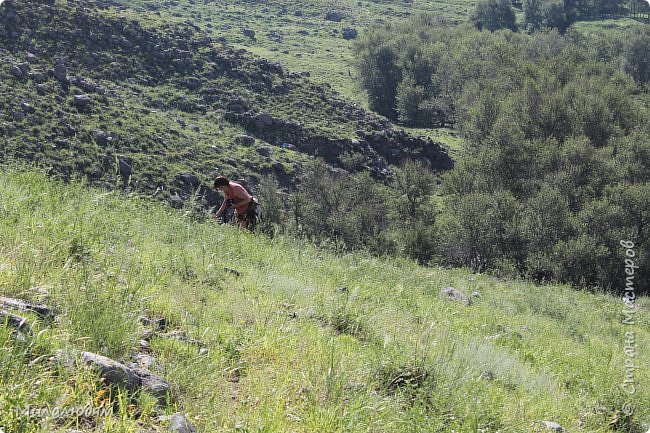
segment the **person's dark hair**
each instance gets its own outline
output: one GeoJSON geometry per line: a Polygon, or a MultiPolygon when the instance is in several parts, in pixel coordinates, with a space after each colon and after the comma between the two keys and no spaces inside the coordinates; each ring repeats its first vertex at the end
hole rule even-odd
{"type": "Polygon", "coordinates": [[[215,178],[214,183],[214,187],[217,188],[220,186],[227,186],[229,185],[229,181],[226,177],[222,176],[219,176],[215,178]]]}

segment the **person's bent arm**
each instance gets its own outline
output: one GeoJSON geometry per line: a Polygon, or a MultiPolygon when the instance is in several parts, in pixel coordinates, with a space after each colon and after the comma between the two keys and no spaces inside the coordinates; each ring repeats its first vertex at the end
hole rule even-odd
{"type": "Polygon", "coordinates": [[[225,209],[226,208],[227,200],[224,198],[221,205],[219,209],[215,214],[215,218],[219,218],[221,216],[225,209]]]}

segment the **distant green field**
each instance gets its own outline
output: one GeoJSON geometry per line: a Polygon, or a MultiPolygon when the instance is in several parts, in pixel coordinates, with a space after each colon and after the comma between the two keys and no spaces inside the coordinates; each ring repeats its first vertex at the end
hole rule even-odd
{"type": "Polygon", "coordinates": [[[0,174],[0,295],[36,300],[59,308],[55,321],[40,321],[28,314],[34,333],[15,340],[8,329],[0,325],[0,428],[10,433],[83,431],[90,432],[157,432],[167,430],[166,415],[181,410],[202,432],[545,432],[544,420],[557,422],[570,432],[645,432],[650,425],[650,367],[645,361],[650,355],[650,302],[639,299],[635,325],[622,325],[623,301],[612,296],[582,292],[560,285],[538,287],[522,281],[508,282],[460,269],[424,268],[404,260],[379,259],[360,254],[333,255],[310,244],[282,238],[272,240],[201,220],[141,199],[46,180],[44,175],[5,169],[0,174]],[[171,381],[171,405],[158,410],[148,394],[112,394],[112,414],[99,417],[29,418],[15,407],[95,407],[109,395],[89,370],[64,368],[52,360],[56,351],[89,350],[127,361],[147,329],[138,320],[139,315],[166,319],[166,329],[153,335],[148,352],[161,363],[159,373],[171,381]],[[625,331],[634,331],[636,395],[628,396],[620,388],[626,376],[625,331]],[[440,289],[450,286],[475,296],[470,306],[440,296],[440,289]],[[636,409],[631,417],[621,410],[627,402],[636,409]]]}

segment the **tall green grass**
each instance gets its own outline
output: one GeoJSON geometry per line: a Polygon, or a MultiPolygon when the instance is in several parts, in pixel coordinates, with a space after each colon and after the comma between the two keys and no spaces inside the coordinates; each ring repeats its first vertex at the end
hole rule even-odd
{"type": "Polygon", "coordinates": [[[361,254],[335,255],[304,242],[282,238],[270,239],[205,221],[134,196],[88,189],[80,181],[65,185],[36,172],[8,169],[0,174],[0,295],[22,297],[60,307],[57,320],[41,322],[31,316],[35,333],[21,341],[0,325],[0,426],[10,432],[63,431],[70,426],[90,431],[130,432],[166,429],[164,415],[182,410],[200,430],[208,432],[497,432],[544,431],[542,420],[556,421],[572,432],[646,431],[650,423],[649,326],[648,300],[640,299],[637,325],[621,325],[622,301],[608,295],[580,292],[565,286],[536,286],[520,281],[504,281],[458,269],[424,268],[404,260],[377,259],[361,254]],[[90,370],[66,368],[53,359],[58,350],[90,350],[121,360],[137,349],[144,329],[137,316],[166,317],[168,328],[151,339],[151,352],[162,364],[162,374],[172,383],[172,405],[157,410],[150,395],[111,395],[113,415],[97,419],[31,419],[12,410],[18,406],[52,407],[98,404],[103,387],[90,370]],[[627,397],[619,387],[625,376],[624,332],[636,331],[637,392],[627,397]],[[482,295],[470,306],[442,299],[438,291],[447,286],[482,295]],[[637,408],[631,417],[620,412],[627,400],[637,408]],[[240,277],[223,269],[236,269],[240,277]]]}

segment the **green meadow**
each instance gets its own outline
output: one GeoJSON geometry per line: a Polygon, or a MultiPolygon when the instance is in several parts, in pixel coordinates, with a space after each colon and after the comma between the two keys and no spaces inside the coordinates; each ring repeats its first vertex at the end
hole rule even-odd
{"type": "Polygon", "coordinates": [[[32,334],[0,326],[0,426],[7,432],[164,432],[171,414],[182,411],[201,432],[547,432],[544,421],[554,421],[570,432],[646,432],[650,423],[650,326],[649,301],[638,299],[634,325],[623,324],[623,301],[607,294],[583,292],[564,285],[538,286],[522,281],[506,281],[460,269],[421,267],[407,260],[371,257],[363,253],[340,254],[318,245],[279,237],[272,239],[218,224],[200,214],[172,210],[164,205],[124,193],[90,189],[78,181],[67,184],[48,179],[40,172],[6,169],[0,175],[0,295],[41,302],[56,308],[56,317],[44,321],[28,314],[32,334]],[[107,388],[93,371],[81,365],[70,366],[60,359],[81,349],[123,360],[144,350],[159,362],[159,373],[172,384],[166,405],[158,407],[152,395],[107,388]],[[73,408],[87,404],[109,410],[101,416],[30,417],[16,408],[73,408]],[[472,298],[465,304],[441,296],[440,290],[452,286],[472,298]],[[142,324],[141,317],[165,320],[165,329],[154,332],[142,324]],[[625,355],[626,332],[634,332],[633,340],[634,358],[625,355]],[[626,377],[635,384],[635,395],[627,395],[621,387],[626,377]],[[626,360],[639,367],[626,370],[626,360]],[[149,333],[147,346],[140,342],[149,333]]]}

